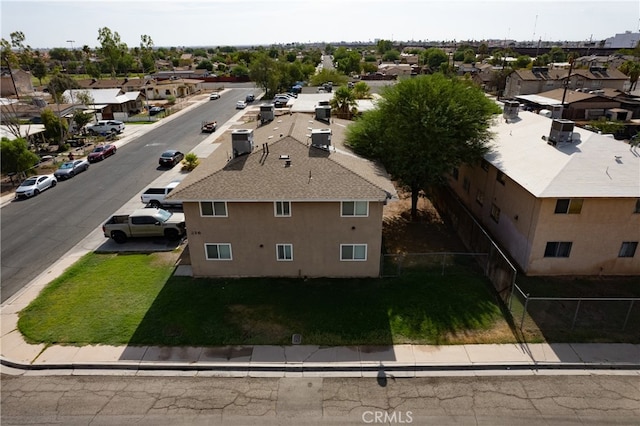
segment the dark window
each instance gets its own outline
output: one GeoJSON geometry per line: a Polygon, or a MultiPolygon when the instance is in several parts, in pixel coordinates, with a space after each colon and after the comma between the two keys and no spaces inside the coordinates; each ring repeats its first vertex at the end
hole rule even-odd
{"type": "Polygon", "coordinates": [[[470,181],[468,177],[466,175],[463,179],[463,188],[465,192],[469,193],[470,189],[470,181]]]}
{"type": "Polygon", "coordinates": [[[500,171],[497,172],[496,180],[503,185],[505,185],[506,178],[504,173],[500,171]]]}
{"type": "Polygon", "coordinates": [[[618,257],[634,257],[636,249],[637,249],[638,242],[623,242],[619,253],[618,257]]]}
{"type": "Polygon", "coordinates": [[[547,242],[545,250],[544,257],[569,257],[572,245],[572,242],[547,242]]]}
{"type": "Polygon", "coordinates": [[[479,190],[478,191],[476,197],[476,202],[480,205],[482,206],[484,202],[484,195],[483,191],[479,190]]]}
{"type": "Polygon", "coordinates": [[[456,167],[455,166],[452,170],[451,174],[454,179],[455,180],[457,181],[459,177],[459,169],[456,167]]]}
{"type": "Polygon", "coordinates": [[[556,205],[554,213],[559,214],[580,214],[584,200],[580,198],[574,199],[557,199],[556,205]]]}
{"type": "Polygon", "coordinates": [[[640,199],[637,199],[636,201],[634,213],[640,213],[640,199]]]}
{"type": "Polygon", "coordinates": [[[131,223],[135,225],[141,225],[154,224],[159,221],[156,218],[147,216],[138,216],[140,217],[135,217],[131,218],[131,223]]]}
{"type": "Polygon", "coordinates": [[[494,204],[492,204],[491,211],[490,215],[493,220],[497,223],[499,222],[500,212],[500,208],[499,208],[494,204]]]}
{"type": "Polygon", "coordinates": [[[483,159],[481,163],[481,168],[486,171],[490,170],[489,169],[489,162],[483,159]]]}

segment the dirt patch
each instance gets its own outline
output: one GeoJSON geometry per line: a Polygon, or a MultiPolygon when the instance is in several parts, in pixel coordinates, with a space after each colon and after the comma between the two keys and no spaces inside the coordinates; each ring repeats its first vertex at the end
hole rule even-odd
{"type": "Polygon", "coordinates": [[[465,247],[452,229],[447,226],[429,200],[425,198],[418,198],[418,213],[417,220],[411,221],[411,199],[409,194],[399,192],[399,200],[390,202],[383,209],[383,239],[386,252],[390,254],[413,253],[454,252],[466,252],[465,247]]]}

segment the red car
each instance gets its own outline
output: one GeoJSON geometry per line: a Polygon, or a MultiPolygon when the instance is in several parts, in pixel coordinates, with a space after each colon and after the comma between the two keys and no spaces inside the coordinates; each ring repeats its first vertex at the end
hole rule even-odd
{"type": "Polygon", "coordinates": [[[88,154],[88,162],[94,162],[103,160],[107,157],[116,154],[116,146],[112,144],[106,144],[104,145],[100,145],[95,147],[93,151],[88,154]]]}

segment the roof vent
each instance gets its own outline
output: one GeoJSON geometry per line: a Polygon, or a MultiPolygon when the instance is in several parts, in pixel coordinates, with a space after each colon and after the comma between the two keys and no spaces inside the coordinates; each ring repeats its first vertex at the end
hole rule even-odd
{"type": "Polygon", "coordinates": [[[241,155],[248,154],[252,152],[254,147],[253,140],[253,130],[245,129],[237,129],[232,131],[231,138],[232,140],[233,158],[235,158],[241,155]]]}
{"type": "Polygon", "coordinates": [[[323,148],[328,148],[331,144],[331,129],[327,128],[322,129],[313,129],[311,133],[311,140],[312,146],[323,148]]]}
{"type": "Polygon", "coordinates": [[[547,139],[549,144],[555,146],[559,143],[564,143],[571,142],[573,138],[573,132],[575,125],[574,121],[569,120],[559,119],[553,119],[552,122],[550,133],[547,139]]]}

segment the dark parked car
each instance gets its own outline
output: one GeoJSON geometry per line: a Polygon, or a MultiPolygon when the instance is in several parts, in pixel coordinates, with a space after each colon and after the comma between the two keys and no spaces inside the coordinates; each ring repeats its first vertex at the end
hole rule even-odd
{"type": "Polygon", "coordinates": [[[246,103],[250,103],[256,100],[254,94],[248,94],[246,97],[245,101],[246,103]]]}
{"type": "Polygon", "coordinates": [[[157,106],[156,106],[149,108],[149,113],[151,116],[159,114],[165,112],[165,108],[157,106]]]}
{"type": "Polygon", "coordinates": [[[172,167],[179,163],[184,159],[184,155],[182,152],[175,150],[168,150],[163,152],[159,159],[160,166],[172,167]]]}
{"type": "Polygon", "coordinates": [[[95,147],[93,151],[88,154],[88,160],[90,163],[92,162],[104,160],[107,156],[115,155],[116,151],[116,146],[112,144],[107,144],[101,145],[95,147]]]}

